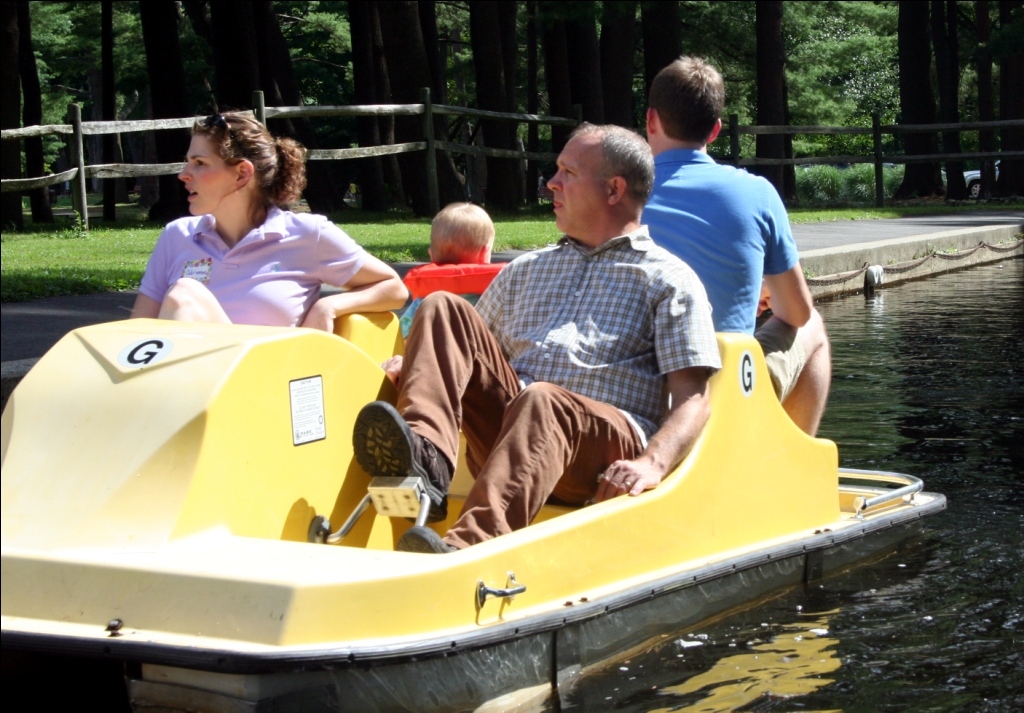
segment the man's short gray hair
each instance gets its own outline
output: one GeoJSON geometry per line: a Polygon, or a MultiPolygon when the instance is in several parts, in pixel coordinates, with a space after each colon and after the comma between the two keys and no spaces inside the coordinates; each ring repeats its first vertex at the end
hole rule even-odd
{"type": "Polygon", "coordinates": [[[652,191],[654,179],[654,164],[651,150],[645,139],[634,131],[617,125],[595,125],[584,122],[571,133],[570,139],[597,133],[601,134],[601,148],[608,178],[620,176],[625,180],[628,194],[638,209],[645,205],[652,191]]]}

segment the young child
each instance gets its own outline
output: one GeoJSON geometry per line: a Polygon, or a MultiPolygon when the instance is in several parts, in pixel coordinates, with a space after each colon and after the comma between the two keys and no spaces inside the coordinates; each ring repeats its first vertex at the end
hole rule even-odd
{"type": "Polygon", "coordinates": [[[470,203],[452,203],[440,211],[432,222],[429,251],[431,263],[409,270],[403,281],[413,300],[400,319],[403,337],[408,335],[416,311],[424,298],[433,292],[445,291],[457,294],[474,304],[500,270],[504,267],[504,263],[490,264],[490,258],[495,236],[495,228],[487,213],[480,207],[470,203]]]}

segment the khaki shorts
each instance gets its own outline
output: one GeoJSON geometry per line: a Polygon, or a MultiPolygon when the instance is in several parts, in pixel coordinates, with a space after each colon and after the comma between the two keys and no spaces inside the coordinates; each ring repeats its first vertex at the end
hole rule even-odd
{"type": "Polygon", "coordinates": [[[784,402],[794,387],[806,363],[806,354],[797,337],[798,330],[778,319],[770,319],[757,329],[754,336],[761,345],[773,386],[780,402],[784,402]]]}

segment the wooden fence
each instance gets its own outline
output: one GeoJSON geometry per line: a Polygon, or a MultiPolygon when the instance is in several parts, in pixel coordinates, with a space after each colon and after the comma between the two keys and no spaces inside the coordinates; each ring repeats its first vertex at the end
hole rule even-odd
{"type": "MultiPolygon", "coordinates": [[[[793,165],[849,163],[875,163],[876,205],[884,205],[882,168],[884,163],[934,162],[979,159],[1024,158],[1024,151],[886,156],[882,154],[881,134],[982,130],[1024,126],[1024,119],[944,124],[881,126],[878,115],[873,115],[873,127],[789,126],[740,126],[734,113],[725,129],[730,138],[730,158],[722,160],[737,166],[793,165]],[[872,134],[874,145],[873,156],[839,156],[792,158],[741,158],[739,136],[745,134],[817,135],[824,134],[872,134]]],[[[429,197],[431,209],[436,213],[439,207],[436,159],[436,150],[481,156],[538,161],[554,161],[558,154],[489,148],[436,140],[433,128],[433,116],[438,115],[573,127],[580,123],[578,105],[574,106],[575,118],[490,111],[432,103],[429,88],[422,88],[419,104],[331,106],[265,107],[263,92],[255,91],[253,115],[264,124],[269,119],[305,118],[343,116],[423,116],[424,140],[398,144],[344,149],[315,149],[308,152],[307,160],[343,160],[422,151],[426,152],[429,197]]],[[[0,140],[14,140],[53,134],[68,136],[69,157],[76,167],[61,173],[35,178],[1,180],[1,192],[19,192],[71,181],[74,209],[88,229],[85,178],[115,178],[172,175],[181,171],[185,163],[153,164],[113,164],[85,165],[83,136],[174,129],[190,129],[197,117],[151,120],[82,122],[79,104],[70,104],[67,124],[23,127],[0,132],[0,140]]]]}
{"type": "MultiPolygon", "coordinates": [[[[433,116],[438,115],[573,127],[581,123],[578,118],[487,111],[463,107],[432,104],[429,88],[422,88],[420,104],[280,107],[265,107],[263,91],[255,91],[253,115],[262,123],[275,119],[345,116],[423,116],[424,140],[388,145],[342,149],[314,149],[307,152],[307,160],[344,160],[422,151],[426,151],[429,199],[431,208],[435,213],[440,209],[435,150],[481,156],[539,161],[554,161],[558,154],[490,148],[436,140],[433,127],[433,116]]],[[[24,127],[0,132],[0,140],[14,140],[54,134],[67,136],[70,159],[76,167],[61,173],[35,178],[1,180],[1,192],[19,192],[71,181],[73,208],[80,216],[84,227],[88,229],[88,213],[86,205],[86,178],[116,178],[173,175],[184,169],[184,163],[152,164],[113,164],[85,165],[83,136],[155,130],[190,129],[199,117],[151,120],[82,122],[80,105],[70,104],[68,114],[69,124],[24,127]]]]}
{"type": "Polygon", "coordinates": [[[900,164],[930,162],[934,163],[972,159],[990,160],[1024,158],[1024,151],[976,152],[909,155],[882,155],[882,134],[895,134],[955,131],[992,130],[1001,128],[1024,127],[1024,119],[993,121],[914,125],[902,124],[882,126],[878,114],[873,114],[873,127],[787,126],[739,126],[738,115],[733,114],[724,130],[730,137],[730,158],[726,161],[738,166],[799,165],[873,163],[875,176],[875,206],[884,207],[883,164],[888,163],[900,164]],[[834,135],[838,134],[873,135],[873,156],[852,155],[842,156],[791,158],[741,158],[739,135],[834,135]]]}

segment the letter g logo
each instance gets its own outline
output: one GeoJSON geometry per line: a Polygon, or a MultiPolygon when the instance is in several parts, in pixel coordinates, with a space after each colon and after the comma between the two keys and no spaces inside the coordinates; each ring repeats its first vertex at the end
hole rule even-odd
{"type": "Polygon", "coordinates": [[[741,355],[739,369],[739,381],[741,389],[744,396],[749,397],[753,391],[755,383],[755,369],[753,357],[750,351],[744,351],[741,355]]]}
{"type": "Polygon", "coordinates": [[[128,368],[140,368],[152,365],[162,360],[171,352],[173,345],[169,340],[158,338],[150,338],[135,342],[125,347],[119,354],[118,361],[121,366],[128,368]]]}

